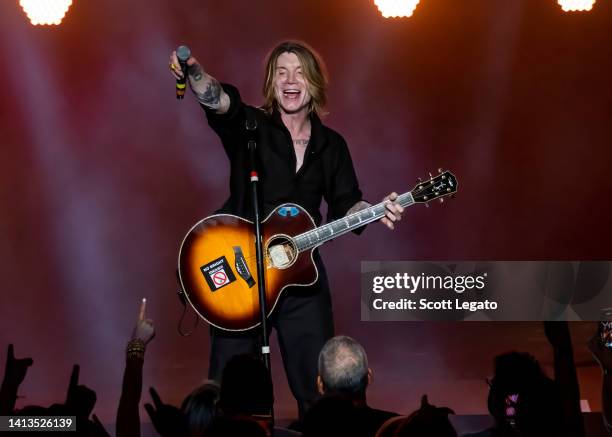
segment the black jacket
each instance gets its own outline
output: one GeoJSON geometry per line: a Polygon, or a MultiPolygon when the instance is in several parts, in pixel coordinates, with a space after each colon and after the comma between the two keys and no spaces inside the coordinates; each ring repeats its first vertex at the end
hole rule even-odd
{"type": "Polygon", "coordinates": [[[290,133],[281,120],[280,114],[276,111],[270,115],[259,109],[244,104],[237,89],[233,85],[223,84],[223,88],[230,98],[230,108],[226,114],[217,114],[203,106],[210,126],[219,135],[230,162],[230,196],[218,212],[234,214],[252,220],[249,153],[247,146],[248,137],[245,125],[248,111],[257,120],[257,162],[259,177],[260,210],[262,220],[279,204],[291,202],[302,206],[310,213],[318,227],[323,219],[320,212],[321,198],[325,199],[328,205],[328,221],[343,217],[350,208],[362,198],[348,148],[343,136],[323,125],[317,115],[311,114],[311,137],[305,153],[303,165],[296,174],[296,158],[290,133]]]}

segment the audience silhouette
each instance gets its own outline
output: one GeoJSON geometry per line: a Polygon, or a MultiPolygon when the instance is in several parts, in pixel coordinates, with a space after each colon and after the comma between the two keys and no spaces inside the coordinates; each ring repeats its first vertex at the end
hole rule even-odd
{"type": "MultiPolygon", "coordinates": [[[[224,369],[220,385],[214,381],[207,381],[187,395],[180,408],[164,403],[154,387],[149,390],[153,402],[143,405],[157,433],[163,437],[260,436],[287,436],[322,437],[330,436],[423,437],[456,437],[457,433],[449,420],[450,408],[433,406],[423,394],[420,408],[406,416],[370,407],[367,403],[366,393],[372,382],[373,372],[369,367],[365,349],[355,340],[346,336],[338,336],[329,340],[320,351],[316,384],[322,396],[305,415],[302,434],[272,425],[273,390],[269,373],[259,357],[247,354],[233,357],[224,369]]],[[[579,389],[568,322],[545,322],[544,331],[554,354],[554,379],[547,376],[536,359],[529,353],[513,351],[494,357],[494,377],[489,380],[488,409],[495,422],[494,427],[463,437],[584,437],[585,431],[580,405],[579,389]]],[[[65,401],[48,407],[30,405],[17,410],[16,404],[19,388],[33,363],[32,358],[16,358],[13,344],[8,344],[5,370],[0,391],[0,416],[76,416],[77,436],[110,436],[93,412],[97,399],[96,392],[79,382],[81,368],[75,363],[70,376],[65,401]]],[[[126,348],[126,361],[116,423],[116,436],[137,437],[141,436],[139,410],[143,384],[142,377],[146,349],[155,335],[153,321],[145,317],[146,303],[143,299],[133,332],[126,348]]],[[[612,381],[609,375],[612,364],[612,351],[596,333],[587,345],[603,372],[602,402],[604,425],[612,432],[612,381]]]]}

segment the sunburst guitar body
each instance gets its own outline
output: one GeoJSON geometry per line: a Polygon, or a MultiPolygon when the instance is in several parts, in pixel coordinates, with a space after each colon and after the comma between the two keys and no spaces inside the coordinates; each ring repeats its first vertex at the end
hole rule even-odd
{"type": "MultiPolygon", "coordinates": [[[[180,251],[179,266],[181,284],[191,304],[200,315],[212,325],[227,330],[243,330],[257,326],[260,315],[254,226],[252,222],[233,215],[220,214],[205,218],[194,226],[184,240],[180,251]]],[[[310,285],[316,281],[318,274],[312,258],[312,249],[300,253],[292,242],[292,237],[316,228],[313,219],[302,207],[294,204],[285,204],[276,208],[262,223],[262,238],[264,243],[266,298],[266,308],[272,312],[283,289],[290,285],[310,285]]]]}
{"type": "MultiPolygon", "coordinates": [[[[179,251],[178,268],[180,285],[189,303],[202,318],[215,327],[230,331],[240,331],[254,328],[260,324],[260,315],[254,226],[252,222],[234,215],[218,214],[205,218],[192,227],[183,240],[179,251]]],[[[273,311],[283,291],[290,286],[307,286],[316,282],[318,274],[313,258],[313,250],[323,243],[383,217],[387,211],[385,201],[317,228],[310,214],[299,205],[289,203],[278,206],[262,222],[262,238],[264,263],[266,308],[268,315],[273,311]]],[[[423,203],[455,193],[457,186],[456,178],[448,171],[419,184],[411,191],[398,196],[396,201],[406,208],[417,202],[423,203]]]]}

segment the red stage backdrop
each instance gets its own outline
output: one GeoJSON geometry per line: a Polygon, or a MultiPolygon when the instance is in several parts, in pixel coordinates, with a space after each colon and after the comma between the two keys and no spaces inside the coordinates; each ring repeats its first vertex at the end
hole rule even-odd
{"type": "MultiPolygon", "coordinates": [[[[462,413],[486,413],[486,383],[494,355],[512,348],[532,351],[546,364],[551,357],[539,324],[419,323],[360,323],[359,272],[361,260],[447,260],[611,259],[610,155],[612,2],[599,0],[590,13],[564,14],[554,0],[492,1],[422,0],[412,19],[383,19],[369,0],[249,1],[75,1],[60,27],[32,27],[15,0],[0,4],[1,107],[0,204],[0,349],[14,341],[18,356],[31,355],[35,362],[23,386],[21,404],[44,404],[63,400],[72,362],[81,363],[81,382],[98,390],[98,415],[112,423],[119,396],[125,346],[142,296],[146,297],[158,332],[145,357],[145,386],[155,385],[165,400],[176,403],[207,374],[208,330],[204,325],[190,338],[179,337],[175,328],[182,309],[175,295],[175,264],[180,241],[191,225],[220,206],[228,194],[227,158],[193,97],[177,103],[167,63],[170,51],[184,42],[215,78],[237,85],[246,101],[259,104],[264,56],[275,43],[288,38],[302,39],[317,48],[326,61],[331,79],[329,114],[325,122],[346,136],[366,199],[378,200],[391,190],[406,191],[422,176],[440,167],[452,170],[460,180],[458,198],[442,207],[409,209],[395,232],[373,224],[359,237],[350,235],[323,248],[333,292],[337,332],[353,336],[364,344],[375,372],[370,398],[374,406],[407,413],[417,406],[421,393],[462,413]]],[[[582,345],[592,326],[583,324],[574,330],[583,394],[597,409],[599,376],[582,345]]],[[[273,362],[278,417],[293,417],[295,411],[276,348],[273,362]]]]}

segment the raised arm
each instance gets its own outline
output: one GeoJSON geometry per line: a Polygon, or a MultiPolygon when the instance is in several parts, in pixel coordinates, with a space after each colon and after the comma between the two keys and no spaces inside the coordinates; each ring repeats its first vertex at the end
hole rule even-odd
{"type": "Polygon", "coordinates": [[[17,397],[18,388],[25,378],[28,369],[33,363],[32,358],[16,359],[14,355],[14,349],[13,344],[9,344],[7,351],[7,357],[4,377],[0,389],[0,415],[8,415],[13,414],[17,397]]]}
{"type": "MultiPolygon", "coordinates": [[[[187,69],[188,81],[193,92],[199,102],[203,105],[219,114],[226,114],[230,107],[230,99],[223,89],[219,81],[204,71],[202,67],[194,57],[190,57],[187,61],[187,69]]],[[[184,74],[181,70],[177,56],[174,50],[170,57],[170,68],[173,75],[176,79],[184,78],[184,74]]]]}
{"type": "Polygon", "coordinates": [[[589,349],[598,363],[599,363],[603,372],[602,399],[602,413],[605,425],[608,431],[612,431],[612,354],[612,350],[602,345],[600,342],[598,333],[597,332],[588,344],[589,349]]]}
{"type": "Polygon", "coordinates": [[[126,351],[126,365],[124,373],[121,396],[117,413],[116,432],[117,437],[140,437],[140,431],[139,404],[141,398],[142,384],[142,376],[145,352],[147,344],[153,339],[155,332],[152,320],[145,318],[146,304],[146,300],[143,299],[140,308],[139,315],[126,351]]]}
{"type": "Polygon", "coordinates": [[[580,395],[579,384],[573,356],[573,351],[568,323],[565,321],[544,321],[544,328],[547,339],[553,348],[553,352],[555,373],[555,382],[559,390],[561,405],[563,410],[562,415],[564,435],[575,437],[580,437],[585,436],[585,432],[583,418],[580,406],[580,395]]]}

